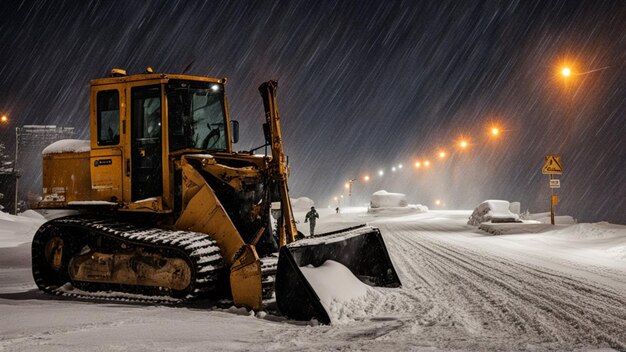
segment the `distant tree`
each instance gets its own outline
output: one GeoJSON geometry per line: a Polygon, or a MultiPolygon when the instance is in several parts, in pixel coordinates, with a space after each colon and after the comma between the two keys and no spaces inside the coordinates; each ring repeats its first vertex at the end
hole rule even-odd
{"type": "Polygon", "coordinates": [[[14,160],[13,159],[8,153],[4,144],[0,142],[0,174],[10,173],[14,171],[13,168],[13,164],[14,160]]]}
{"type": "MultiPolygon", "coordinates": [[[[13,164],[14,162],[11,156],[7,153],[6,146],[2,143],[0,143],[0,179],[4,179],[4,177],[11,175],[14,171],[13,164]]],[[[1,203],[4,196],[3,192],[2,194],[2,189],[0,189],[0,201],[1,203]]],[[[0,204],[0,211],[5,208],[0,204]]]]}

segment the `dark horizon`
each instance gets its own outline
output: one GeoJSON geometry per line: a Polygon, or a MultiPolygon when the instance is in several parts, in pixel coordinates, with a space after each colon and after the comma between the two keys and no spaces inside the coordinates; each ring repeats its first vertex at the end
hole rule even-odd
{"type": "Polygon", "coordinates": [[[157,72],[179,73],[189,66],[189,74],[229,78],[226,88],[232,117],[241,123],[241,139],[235,150],[248,150],[263,144],[262,122],[263,110],[257,86],[270,79],[279,80],[278,99],[286,151],[291,163],[291,197],[308,196],[324,207],[341,191],[346,180],[369,174],[373,179],[367,184],[355,183],[355,203],[364,203],[376,189],[406,193],[410,202],[434,207],[433,200],[444,199],[448,208],[472,208],[487,198],[522,202],[522,210],[548,212],[548,177],[540,172],[545,154],[560,153],[564,164],[557,215],[572,215],[580,221],[607,221],[626,224],[626,71],[626,3],[622,1],[402,2],[353,1],[295,2],[111,2],[3,1],[0,8],[5,19],[0,25],[0,112],[10,115],[11,125],[0,127],[0,139],[11,151],[15,125],[48,124],[77,128],[80,138],[88,138],[89,79],[106,76],[114,66],[139,74],[149,65],[157,72]],[[464,153],[456,152],[443,162],[436,162],[434,152],[443,147],[450,151],[461,134],[470,137],[471,147],[464,153]],[[501,125],[504,133],[496,143],[488,139],[485,128],[493,121],[501,125]],[[575,74],[566,85],[557,73],[563,63],[571,64],[575,74]],[[428,158],[435,164],[428,173],[412,169],[412,162],[428,158]],[[407,167],[391,176],[390,168],[401,162],[407,167]],[[380,168],[388,170],[383,181],[375,175],[380,168]]]}

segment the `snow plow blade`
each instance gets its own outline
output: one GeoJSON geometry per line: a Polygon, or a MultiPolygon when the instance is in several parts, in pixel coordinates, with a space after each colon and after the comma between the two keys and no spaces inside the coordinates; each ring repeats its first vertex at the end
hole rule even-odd
{"type": "Polygon", "coordinates": [[[277,305],[281,313],[290,318],[298,320],[309,320],[314,318],[323,324],[329,324],[331,320],[314,289],[299,268],[310,265],[317,267],[329,259],[340,263],[347,267],[359,280],[371,286],[394,287],[400,287],[401,283],[391,261],[380,231],[376,228],[362,225],[297,241],[281,248],[279,256],[275,287],[277,305]]]}

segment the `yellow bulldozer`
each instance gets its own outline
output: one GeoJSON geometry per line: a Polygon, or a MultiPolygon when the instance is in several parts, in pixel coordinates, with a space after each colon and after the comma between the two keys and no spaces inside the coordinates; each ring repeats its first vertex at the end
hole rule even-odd
{"type": "Polygon", "coordinates": [[[378,228],[362,226],[306,238],[297,230],[287,187],[288,166],[283,147],[276,96],[277,82],[268,80],[259,87],[265,111],[264,134],[264,156],[251,151],[234,152],[232,144],[238,141],[239,123],[229,119],[224,79],[177,74],[153,73],[151,69],[142,74],[127,75],[123,69],[112,69],[111,76],[90,81],[90,141],[62,140],[47,147],[43,153],[43,196],[37,207],[43,209],[73,209],[75,214],[48,221],[35,234],[32,244],[32,271],[37,286],[46,293],[70,296],[110,296],[117,294],[158,299],[188,300],[209,295],[226,295],[236,305],[260,311],[265,301],[274,299],[281,313],[291,318],[304,320],[315,318],[324,323],[331,321],[314,290],[299,268],[306,265],[320,266],[328,259],[342,263],[360,280],[370,285],[397,287],[400,283],[378,228]],[[272,218],[272,203],[280,205],[278,219],[272,218]]]}

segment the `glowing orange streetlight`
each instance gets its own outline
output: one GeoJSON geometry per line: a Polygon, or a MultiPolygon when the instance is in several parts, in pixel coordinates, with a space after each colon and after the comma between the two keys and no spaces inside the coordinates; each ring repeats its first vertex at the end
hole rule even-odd
{"type": "Polygon", "coordinates": [[[346,188],[344,189],[349,189],[350,187],[350,185],[347,181],[344,186],[346,188]]]}
{"type": "Polygon", "coordinates": [[[370,180],[370,176],[369,175],[365,175],[363,178],[364,181],[366,182],[370,180]]]}
{"type": "Polygon", "coordinates": [[[466,139],[463,139],[459,140],[458,144],[459,148],[463,149],[467,149],[467,148],[469,145],[468,141],[466,139]]]}
{"type": "Polygon", "coordinates": [[[0,123],[8,123],[9,119],[7,115],[5,114],[3,114],[0,118],[0,123]]]}
{"type": "Polygon", "coordinates": [[[561,75],[566,78],[570,76],[572,73],[571,69],[567,66],[566,66],[561,69],[561,75]]]}
{"type": "Polygon", "coordinates": [[[423,163],[424,167],[428,167],[430,166],[430,162],[427,160],[426,159],[423,163]]]}
{"type": "Polygon", "coordinates": [[[418,168],[420,168],[422,164],[421,163],[420,161],[416,161],[415,163],[415,167],[418,168]]]}
{"type": "Polygon", "coordinates": [[[446,153],[445,151],[441,150],[438,153],[438,157],[441,159],[445,158],[447,154],[446,153]]]}

